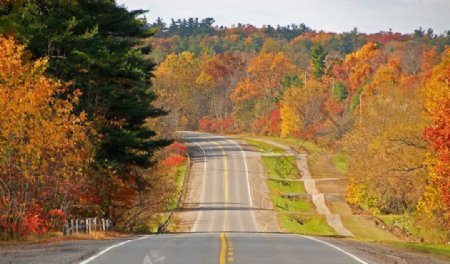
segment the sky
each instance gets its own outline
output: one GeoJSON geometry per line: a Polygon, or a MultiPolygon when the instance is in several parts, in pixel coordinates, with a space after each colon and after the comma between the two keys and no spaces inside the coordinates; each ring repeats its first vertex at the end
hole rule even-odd
{"type": "Polygon", "coordinates": [[[267,25],[285,25],[293,23],[303,23],[314,29],[335,32],[351,31],[356,26],[360,32],[372,33],[391,29],[395,32],[411,33],[420,26],[425,29],[433,28],[435,33],[443,33],[450,28],[450,0],[219,0],[116,0],[119,5],[125,5],[129,10],[140,9],[150,10],[146,16],[149,22],[155,21],[159,16],[168,24],[171,18],[183,18],[196,17],[200,18],[213,17],[216,21],[215,25],[231,26],[240,23],[258,26],[267,25]]]}

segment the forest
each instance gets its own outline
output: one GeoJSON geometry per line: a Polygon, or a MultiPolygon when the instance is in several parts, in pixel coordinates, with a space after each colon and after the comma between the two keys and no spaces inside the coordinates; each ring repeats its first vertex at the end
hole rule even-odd
{"type": "Polygon", "coordinates": [[[417,228],[450,234],[450,31],[440,34],[420,28],[409,34],[386,31],[370,34],[357,31],[336,33],[314,30],[302,23],[283,26],[256,26],[240,24],[229,27],[216,26],[213,18],[172,19],[168,25],[160,18],[150,24],[145,19],[142,10],[130,11],[112,1],[31,1],[0,2],[0,232],[3,239],[45,233],[59,228],[66,219],[80,217],[112,217],[120,230],[135,231],[154,214],[167,208],[177,187],[173,175],[185,159],[186,147],[172,140],[178,130],[197,130],[217,133],[264,135],[305,139],[345,154],[348,162],[347,201],[374,214],[407,215],[417,228]]]}
{"type": "Polygon", "coordinates": [[[150,124],[163,135],[178,130],[197,130],[220,133],[259,135],[304,139],[345,154],[348,166],[347,202],[360,207],[375,215],[406,215],[416,228],[444,233],[448,240],[450,226],[450,32],[435,34],[433,30],[419,28],[407,35],[390,31],[368,34],[354,30],[338,34],[314,30],[304,25],[272,26],[257,27],[241,24],[228,28],[212,26],[213,18],[202,19],[190,18],[173,20],[167,25],[159,18],[151,26],[159,30],[150,41],[154,50],[151,56],[158,65],[155,71],[154,88],[157,97],[155,105],[170,112],[150,124]]]}
{"type": "Polygon", "coordinates": [[[117,230],[134,231],[142,226],[152,215],[165,209],[172,201],[176,186],[173,169],[185,161],[186,148],[170,139],[156,139],[154,131],[146,125],[146,120],[166,114],[165,110],[151,105],[156,96],[151,87],[151,79],[155,64],[148,58],[151,48],[146,41],[154,33],[142,17],[143,11],[129,11],[111,1],[7,1],[3,1],[0,7],[0,232],[1,239],[12,239],[62,230],[62,225],[66,220],[91,217],[112,217],[117,230]]]}

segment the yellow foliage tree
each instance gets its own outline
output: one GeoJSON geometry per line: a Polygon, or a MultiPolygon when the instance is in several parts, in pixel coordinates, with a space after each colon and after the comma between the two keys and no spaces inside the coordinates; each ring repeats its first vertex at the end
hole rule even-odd
{"type": "Polygon", "coordinates": [[[47,59],[42,59],[32,62],[22,46],[17,44],[12,37],[0,37],[0,44],[0,202],[0,224],[9,235],[44,232],[46,227],[45,222],[49,212],[44,209],[59,209],[66,212],[70,206],[79,205],[93,197],[87,192],[85,175],[87,166],[91,160],[91,146],[85,114],[76,115],[73,113],[79,94],[68,95],[68,99],[58,99],[64,97],[64,86],[58,82],[48,78],[44,74],[47,63],[47,59]]]}
{"type": "Polygon", "coordinates": [[[438,65],[433,68],[430,78],[426,82],[424,87],[425,101],[425,106],[428,118],[433,122],[425,131],[425,138],[429,144],[429,151],[426,162],[429,172],[427,185],[423,195],[417,206],[419,215],[422,221],[428,224],[432,223],[443,229],[450,230],[450,48],[447,48],[442,57],[442,61],[438,65]]]}
{"type": "Polygon", "coordinates": [[[313,80],[310,80],[305,87],[291,87],[285,92],[281,103],[280,115],[281,119],[281,136],[287,136],[291,135],[296,136],[311,136],[316,132],[317,126],[324,118],[323,110],[325,102],[327,98],[326,90],[325,86],[320,83],[313,80]]]}
{"type": "Polygon", "coordinates": [[[386,93],[380,93],[368,99],[363,110],[362,123],[358,122],[353,131],[345,136],[343,141],[344,149],[348,158],[348,175],[350,179],[347,190],[347,202],[364,205],[374,212],[380,212],[390,214],[400,214],[412,211],[417,203],[425,185],[426,171],[423,165],[426,142],[421,138],[421,134],[426,124],[423,108],[423,102],[418,85],[404,89],[399,86],[391,85],[386,93]]]}

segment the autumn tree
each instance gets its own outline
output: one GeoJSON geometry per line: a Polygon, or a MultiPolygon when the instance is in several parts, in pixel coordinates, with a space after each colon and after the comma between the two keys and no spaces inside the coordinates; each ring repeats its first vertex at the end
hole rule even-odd
{"type": "Polygon", "coordinates": [[[243,77],[245,70],[245,61],[239,56],[228,53],[223,54],[217,54],[206,66],[205,73],[212,77],[213,83],[209,88],[210,100],[210,113],[213,118],[220,119],[228,118],[231,114],[232,109],[231,94],[238,81],[243,77]]]}
{"type": "Polygon", "coordinates": [[[438,65],[433,68],[431,76],[426,82],[424,87],[425,101],[425,107],[427,112],[427,116],[432,123],[425,130],[424,137],[429,145],[429,152],[426,163],[429,173],[426,186],[425,191],[418,205],[418,210],[421,220],[447,230],[450,228],[450,78],[450,50],[448,47],[442,56],[442,60],[438,65]]]}
{"type": "Polygon", "coordinates": [[[160,119],[163,123],[163,131],[167,133],[181,129],[195,129],[199,119],[207,114],[207,109],[203,106],[207,104],[206,95],[206,89],[209,82],[213,82],[211,78],[205,74],[200,77],[201,69],[201,58],[190,52],[185,52],[178,54],[171,54],[163,61],[155,72],[156,78],[154,82],[155,90],[159,97],[157,101],[157,105],[171,111],[168,116],[160,119]]]}
{"type": "Polygon", "coordinates": [[[341,139],[344,135],[352,129],[354,121],[355,114],[354,113],[354,105],[351,104],[351,100],[347,86],[343,81],[339,80],[333,80],[326,85],[330,86],[330,95],[325,103],[324,110],[323,108],[324,115],[327,120],[326,124],[329,124],[332,129],[333,137],[337,139],[341,139]]]}
{"type": "Polygon", "coordinates": [[[30,61],[30,54],[11,37],[0,37],[0,208],[0,229],[4,235],[12,236],[46,232],[50,226],[51,214],[66,217],[77,208],[94,201],[97,197],[87,176],[88,166],[92,161],[92,146],[89,134],[92,134],[84,112],[75,115],[74,108],[79,100],[80,93],[77,89],[74,94],[66,94],[67,85],[44,76],[48,63],[46,59],[30,61]]]}
{"type": "Polygon", "coordinates": [[[347,55],[341,67],[336,67],[335,72],[335,76],[341,80],[345,80],[349,89],[350,94],[353,95],[359,87],[360,88],[367,83],[367,82],[374,73],[380,64],[384,62],[384,58],[382,53],[379,49],[375,43],[368,43],[355,52],[347,55]]]}
{"type": "Polygon", "coordinates": [[[81,92],[75,112],[85,112],[88,118],[101,136],[95,143],[95,157],[91,167],[97,193],[100,197],[100,209],[96,214],[105,216],[109,215],[109,207],[113,205],[113,216],[124,208],[129,208],[134,198],[146,182],[145,176],[138,173],[154,164],[153,155],[156,150],[170,142],[166,140],[154,140],[155,132],[145,124],[147,119],[164,115],[164,111],[151,105],[156,97],[151,87],[151,80],[154,63],[148,59],[151,48],[145,39],[152,36],[153,31],[149,30],[143,16],[145,11],[140,10],[130,11],[110,0],[90,1],[17,1],[0,10],[0,33],[14,34],[20,42],[26,44],[33,58],[48,57],[48,65],[46,74],[64,82],[70,82],[74,85],[67,88],[68,95],[78,88],[81,92]]]}
{"type": "MultiPolygon", "coordinates": [[[[268,116],[276,107],[275,103],[282,97],[285,89],[282,83],[286,75],[296,75],[299,69],[282,53],[270,54],[272,53],[262,53],[251,60],[247,69],[247,77],[238,83],[230,97],[235,104],[235,113],[248,129],[251,125],[250,120],[264,119],[268,121],[268,116]]],[[[268,123],[264,121],[264,130],[268,129],[268,123]]]]}
{"type": "Polygon", "coordinates": [[[311,80],[301,87],[297,87],[293,86],[286,91],[281,102],[280,119],[281,117],[281,136],[289,136],[312,137],[317,131],[320,124],[324,119],[324,105],[327,98],[326,89],[322,83],[313,80],[311,80]]]}
{"type": "Polygon", "coordinates": [[[356,128],[344,137],[344,148],[348,158],[350,180],[347,192],[347,200],[352,203],[366,206],[374,212],[392,214],[401,214],[407,212],[413,212],[425,185],[426,171],[423,165],[426,146],[421,134],[426,122],[422,108],[423,103],[419,88],[417,84],[404,90],[401,86],[391,86],[388,91],[366,100],[361,121],[356,123],[356,128]]]}

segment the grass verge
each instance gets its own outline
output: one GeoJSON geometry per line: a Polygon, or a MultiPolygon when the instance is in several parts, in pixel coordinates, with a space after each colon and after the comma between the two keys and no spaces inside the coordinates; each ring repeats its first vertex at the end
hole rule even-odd
{"type": "MultiPolygon", "coordinates": [[[[154,214],[148,222],[148,223],[142,225],[135,228],[134,233],[143,233],[141,234],[150,233],[154,233],[158,232],[158,228],[164,224],[167,220],[171,211],[178,208],[178,201],[181,194],[183,190],[183,184],[186,171],[187,167],[187,163],[185,163],[175,168],[173,172],[175,176],[176,191],[173,194],[172,199],[170,203],[165,210],[168,212],[162,213],[154,214]]],[[[170,226],[171,230],[179,228],[177,222],[172,220],[169,226],[170,226]]]]}
{"type": "Polygon", "coordinates": [[[301,234],[313,235],[332,236],[336,235],[335,231],[327,225],[325,217],[321,215],[309,214],[295,213],[297,214],[279,214],[278,218],[283,228],[292,233],[301,234]]]}
{"type": "Polygon", "coordinates": [[[399,247],[411,250],[417,252],[424,253],[432,255],[448,260],[450,260],[450,245],[436,244],[419,243],[413,242],[394,242],[392,241],[385,244],[387,244],[395,247],[399,247]]]}
{"type": "Polygon", "coordinates": [[[292,180],[301,178],[296,166],[295,158],[292,156],[263,156],[262,159],[265,171],[268,177],[268,185],[271,195],[271,199],[277,213],[278,220],[282,228],[288,232],[300,234],[319,235],[336,235],[336,233],[328,226],[324,217],[316,213],[313,204],[306,198],[300,198],[306,193],[303,182],[295,181],[282,181],[285,180],[292,180]],[[298,195],[298,198],[288,198],[287,195],[298,195]]]}
{"type": "Polygon", "coordinates": [[[337,154],[332,155],[332,160],[335,167],[337,171],[341,173],[341,174],[345,174],[347,171],[347,166],[346,157],[345,155],[341,153],[337,153],[337,154]]]}
{"type": "Polygon", "coordinates": [[[251,139],[246,138],[245,141],[253,146],[258,149],[258,151],[265,153],[281,153],[279,154],[285,153],[285,150],[277,146],[264,142],[259,140],[251,139]]]}

